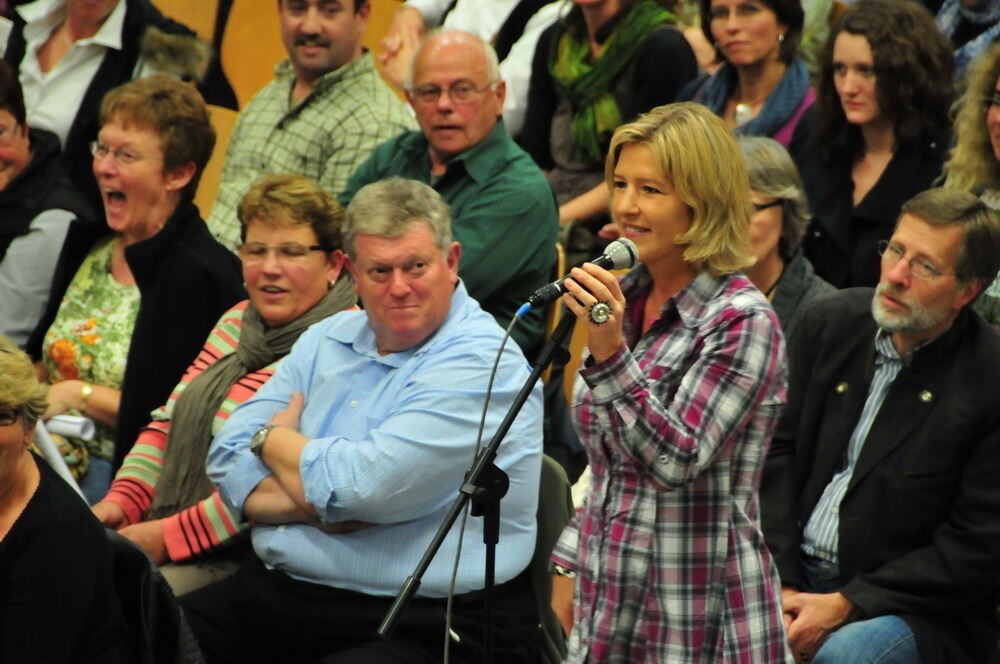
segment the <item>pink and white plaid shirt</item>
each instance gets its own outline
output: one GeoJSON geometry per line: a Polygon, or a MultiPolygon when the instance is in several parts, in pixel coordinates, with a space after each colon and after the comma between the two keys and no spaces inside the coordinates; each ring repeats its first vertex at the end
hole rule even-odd
{"type": "Polygon", "coordinates": [[[576,392],[575,421],[588,453],[594,480],[583,509],[565,529],[551,560],[578,572],[568,662],[763,664],[792,662],[782,624],[779,579],[759,527],[757,488],[767,447],[785,401],[786,381],[784,342],[777,319],[764,298],[741,273],[718,278],[704,272],[664,305],[659,319],[642,335],[641,314],[652,280],[642,265],[621,279],[627,301],[626,342],[612,358],[583,368],[576,392]]]}

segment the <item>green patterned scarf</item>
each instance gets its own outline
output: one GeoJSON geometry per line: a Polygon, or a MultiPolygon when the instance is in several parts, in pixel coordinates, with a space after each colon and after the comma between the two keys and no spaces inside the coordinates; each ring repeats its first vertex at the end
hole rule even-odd
{"type": "Polygon", "coordinates": [[[622,123],[621,111],[611,92],[614,81],[631,61],[651,31],[662,24],[675,22],[675,16],[652,0],[643,0],[636,4],[613,30],[596,58],[591,63],[589,42],[585,34],[577,34],[567,29],[555,45],[550,61],[550,71],[556,82],[565,90],[574,112],[571,125],[573,137],[579,156],[601,163],[603,159],[603,144],[607,143],[615,129],[622,123]]]}

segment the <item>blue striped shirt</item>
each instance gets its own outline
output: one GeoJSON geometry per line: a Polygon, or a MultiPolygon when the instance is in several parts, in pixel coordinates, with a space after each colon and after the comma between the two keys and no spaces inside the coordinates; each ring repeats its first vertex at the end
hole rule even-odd
{"type": "MultiPolygon", "coordinates": [[[[807,555],[834,563],[838,563],[839,529],[839,508],[850,482],[864,443],[889,389],[904,363],[892,343],[890,334],[879,329],[875,338],[875,370],[866,402],[848,444],[844,468],[833,476],[816,505],[805,527],[801,548],[807,555]]],[[[907,355],[907,359],[912,355],[913,349],[907,355]]]]}
{"type": "MultiPolygon", "coordinates": [[[[454,499],[466,471],[470,467],[489,374],[503,331],[460,284],[454,293],[447,320],[426,343],[402,352],[380,356],[365,312],[342,312],[312,326],[301,336],[275,374],[251,399],[237,408],[214,440],[208,459],[208,473],[226,503],[240,512],[248,495],[271,470],[249,451],[250,436],[277,412],[285,409],[293,391],[306,395],[299,430],[311,438],[300,458],[300,473],[307,499],[325,523],[361,519],[378,525],[349,533],[331,535],[303,523],[252,526],[254,551],[269,568],[281,570],[296,579],[372,595],[394,595],[413,570],[454,499]]],[[[542,433],[541,385],[537,385],[501,445],[496,464],[510,476],[510,490],[502,501],[496,575],[498,584],[512,579],[526,567],[534,550],[542,433]]],[[[499,364],[483,436],[488,440],[508,410],[530,371],[517,344],[508,343],[499,364]]],[[[481,518],[468,519],[455,591],[461,593],[482,589],[484,549],[481,518]]],[[[417,596],[445,596],[459,539],[457,525],[449,533],[423,579],[417,596]]]]}

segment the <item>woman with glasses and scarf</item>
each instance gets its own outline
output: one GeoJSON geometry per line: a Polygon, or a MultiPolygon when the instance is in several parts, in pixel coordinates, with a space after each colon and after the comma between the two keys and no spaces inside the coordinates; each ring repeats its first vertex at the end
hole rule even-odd
{"type": "Polygon", "coordinates": [[[233,573],[244,550],[237,536],[247,528],[242,516],[225,506],[205,475],[205,461],[211,440],[238,405],[249,399],[273,374],[300,334],[314,323],[355,305],[355,294],[343,262],[340,229],[344,213],[332,196],[312,181],[297,175],[262,176],[248,191],[238,208],[243,242],[239,248],[249,298],[226,312],[215,326],[202,349],[164,405],[153,413],[153,419],[140,433],[107,494],[93,509],[101,521],[143,547],[155,559],[177,596],[233,573]]]}

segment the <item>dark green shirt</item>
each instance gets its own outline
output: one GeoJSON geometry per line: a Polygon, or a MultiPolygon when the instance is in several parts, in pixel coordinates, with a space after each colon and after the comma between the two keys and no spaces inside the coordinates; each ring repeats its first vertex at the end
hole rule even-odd
{"type": "MultiPolygon", "coordinates": [[[[444,174],[432,185],[431,166],[427,140],[419,130],[406,132],[380,145],[351,177],[339,200],[346,206],[360,188],[369,183],[393,176],[417,180],[433,186],[450,206],[453,219],[453,235],[463,248],[459,271],[469,293],[506,329],[518,308],[538,288],[552,280],[558,220],[556,203],[548,182],[529,156],[511,140],[502,123],[498,122],[492,132],[479,143],[451,158],[444,174]]],[[[543,319],[540,311],[531,311],[514,330],[512,336],[530,358],[543,336],[543,319]]]]}

